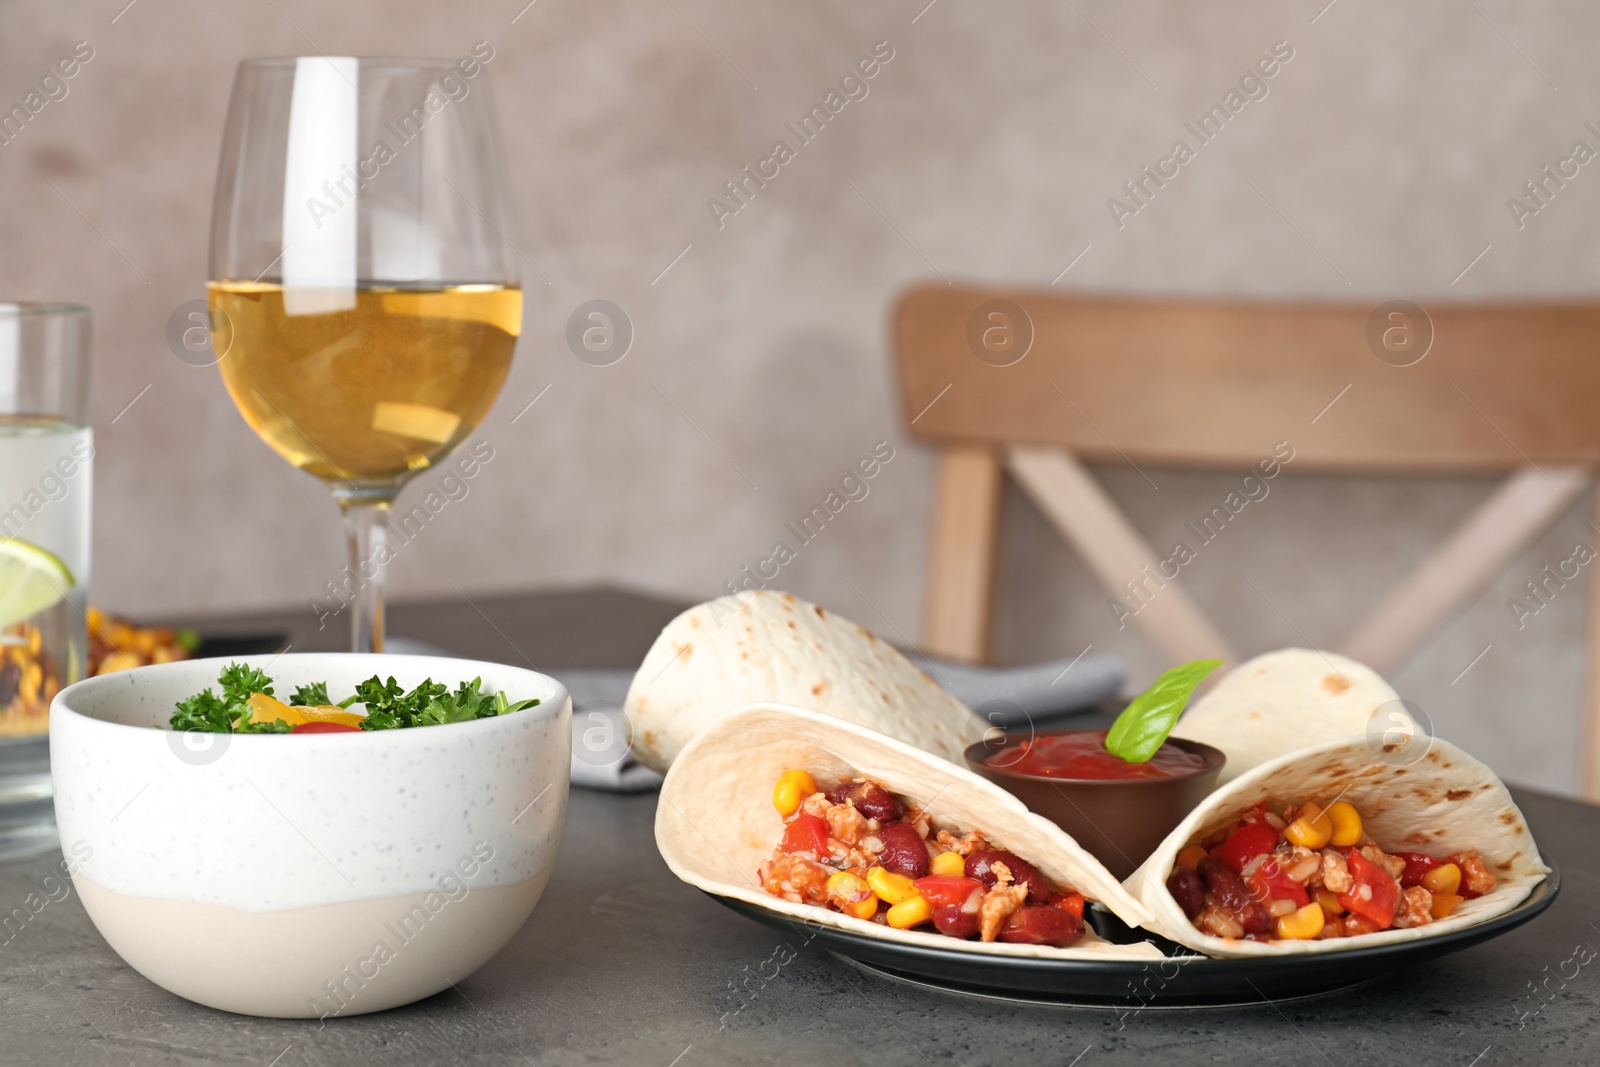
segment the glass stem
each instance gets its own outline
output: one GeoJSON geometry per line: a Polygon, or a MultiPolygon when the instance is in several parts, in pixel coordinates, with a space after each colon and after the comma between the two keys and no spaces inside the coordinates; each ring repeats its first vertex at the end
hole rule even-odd
{"type": "Polygon", "coordinates": [[[389,556],[387,523],[391,502],[385,499],[373,500],[340,500],[347,537],[351,585],[354,589],[352,624],[352,649],[357,652],[382,652],[384,640],[384,566],[389,556]]]}

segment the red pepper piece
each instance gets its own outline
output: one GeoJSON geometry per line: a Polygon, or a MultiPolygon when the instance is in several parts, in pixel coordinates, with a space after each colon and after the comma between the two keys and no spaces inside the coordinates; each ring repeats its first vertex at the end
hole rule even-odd
{"type": "Polygon", "coordinates": [[[960,906],[967,902],[974,892],[981,895],[985,889],[984,884],[975,879],[958,876],[940,876],[934,875],[915,880],[915,884],[919,892],[933,906],[949,905],[960,906]]]}
{"type": "Polygon", "coordinates": [[[1265,821],[1243,824],[1210,854],[1238,873],[1255,856],[1271,852],[1277,845],[1277,834],[1265,821]]]}
{"type": "Polygon", "coordinates": [[[821,818],[801,811],[787,827],[782,838],[781,848],[785,852],[812,852],[821,858],[829,854],[829,834],[826,822],[821,818]]]}
{"type": "Polygon", "coordinates": [[[1396,856],[1404,860],[1406,866],[1400,877],[1400,886],[1408,888],[1421,885],[1423,876],[1433,869],[1443,864],[1444,861],[1420,853],[1410,852],[1392,852],[1388,855],[1396,856]]]}
{"type": "Polygon", "coordinates": [[[329,721],[312,721],[298,724],[292,727],[289,732],[293,734],[306,734],[348,732],[361,732],[359,727],[351,725],[329,721]]]}
{"type": "Polygon", "coordinates": [[[1272,899],[1292,900],[1299,908],[1311,903],[1306,889],[1287,875],[1273,857],[1267,857],[1245,881],[1258,901],[1265,903],[1272,899]]]}
{"type": "Polygon", "coordinates": [[[1051,901],[1052,905],[1068,912],[1081,920],[1083,917],[1086,899],[1082,893],[1072,892],[1058,895],[1051,901]]]}
{"type": "Polygon", "coordinates": [[[1353,848],[1347,853],[1347,865],[1354,882],[1350,890],[1338,896],[1339,903],[1348,911],[1365,918],[1381,931],[1392,926],[1400,893],[1400,886],[1386,871],[1367,860],[1357,849],[1353,848]],[[1366,894],[1362,893],[1363,887],[1370,891],[1366,894]]]}

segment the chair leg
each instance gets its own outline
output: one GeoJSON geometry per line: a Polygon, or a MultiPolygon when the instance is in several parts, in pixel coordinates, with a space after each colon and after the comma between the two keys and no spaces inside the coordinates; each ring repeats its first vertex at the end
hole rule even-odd
{"type": "Polygon", "coordinates": [[[1003,471],[993,451],[982,447],[952,446],[940,450],[932,539],[930,547],[922,652],[969,662],[982,662],[988,654],[1003,471]]]}
{"type": "Polygon", "coordinates": [[[1042,446],[1013,446],[1008,453],[1008,469],[1024,492],[1034,500],[1047,519],[1078,552],[1113,599],[1124,597],[1130,610],[1137,595],[1139,608],[1117,616],[1118,629],[1126,625],[1127,618],[1137,614],[1137,624],[1168,658],[1178,661],[1215,657],[1236,665],[1240,658],[1180,582],[1161,578],[1159,558],[1092,474],[1066,449],[1042,446]]]}

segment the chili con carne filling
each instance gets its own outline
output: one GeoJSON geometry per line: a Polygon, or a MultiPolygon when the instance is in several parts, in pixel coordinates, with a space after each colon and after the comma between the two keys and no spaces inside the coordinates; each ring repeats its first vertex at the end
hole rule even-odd
{"type": "Polygon", "coordinates": [[[1416,852],[1385,852],[1365,831],[1360,814],[1349,802],[1337,801],[1324,810],[1314,803],[1275,805],[1263,800],[1233,823],[1191,842],[1178,856],[1166,886],[1196,929],[1217,937],[1262,941],[1328,939],[1423,926],[1450,915],[1463,901],[1489,893],[1496,887],[1496,877],[1475,849],[1440,858],[1416,852]]]}
{"type": "Polygon", "coordinates": [[[1084,938],[1084,895],[1047,879],[1036,867],[1006,850],[996,848],[979,832],[935,828],[930,814],[867,777],[855,777],[820,788],[805,770],[789,770],[779,777],[772,799],[786,826],[771,858],[758,872],[763,889],[790,902],[810,904],[899,929],[928,928],[953,938],[1065,947],[1084,938]]]}

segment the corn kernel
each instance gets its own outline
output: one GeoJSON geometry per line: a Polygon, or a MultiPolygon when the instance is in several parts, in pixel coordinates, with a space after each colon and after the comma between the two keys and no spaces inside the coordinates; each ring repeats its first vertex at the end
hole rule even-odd
{"type": "Polygon", "coordinates": [[[789,770],[780,775],[773,792],[772,801],[779,814],[786,818],[798,810],[805,799],[818,791],[810,775],[805,770],[789,770]]]}
{"type": "Polygon", "coordinates": [[[885,918],[890,926],[897,929],[908,929],[929,920],[931,913],[931,906],[925,898],[918,894],[896,904],[887,911],[885,918]]]}
{"type": "Polygon", "coordinates": [[[1314,891],[1315,900],[1329,918],[1336,917],[1345,913],[1346,909],[1339,901],[1337,894],[1325,889],[1319,888],[1314,891]]]}
{"type": "Polygon", "coordinates": [[[1307,804],[1300,815],[1286,827],[1284,832],[1286,839],[1293,844],[1316,850],[1323,848],[1328,842],[1333,833],[1333,822],[1329,815],[1324,812],[1314,804],[1307,804]]]}
{"type": "Polygon", "coordinates": [[[1435,920],[1447,917],[1462,903],[1464,898],[1458,895],[1441,893],[1433,895],[1430,913],[1435,920]]]}
{"type": "Polygon", "coordinates": [[[955,877],[965,876],[965,858],[956,852],[944,852],[933,858],[931,862],[931,873],[936,876],[955,877]]]}
{"type": "Polygon", "coordinates": [[[1183,849],[1179,854],[1176,861],[1177,866],[1193,869],[1197,867],[1199,862],[1207,856],[1207,850],[1201,845],[1192,845],[1183,849]]]}
{"type": "Polygon", "coordinates": [[[1459,888],[1461,880],[1461,870],[1457,864],[1447,863],[1426,872],[1421,879],[1422,886],[1434,894],[1454,895],[1459,888]]]}
{"type": "Polygon", "coordinates": [[[880,867],[873,867],[867,873],[867,881],[880,899],[893,906],[920,895],[913,880],[880,867]]]}
{"type": "Polygon", "coordinates": [[[1285,940],[1307,940],[1316,938],[1324,928],[1325,922],[1324,912],[1320,904],[1312,903],[1278,919],[1276,925],[1276,937],[1285,940]]]}
{"type": "Polygon", "coordinates": [[[839,871],[830,876],[826,887],[829,900],[837,906],[842,913],[861,919],[870,919],[877,913],[878,899],[866,881],[851,872],[839,871]]]}
{"type": "Polygon", "coordinates": [[[1353,846],[1360,842],[1363,832],[1362,820],[1356,809],[1349,802],[1339,801],[1329,806],[1326,813],[1332,823],[1332,832],[1328,842],[1335,846],[1343,848],[1353,846]]]}

